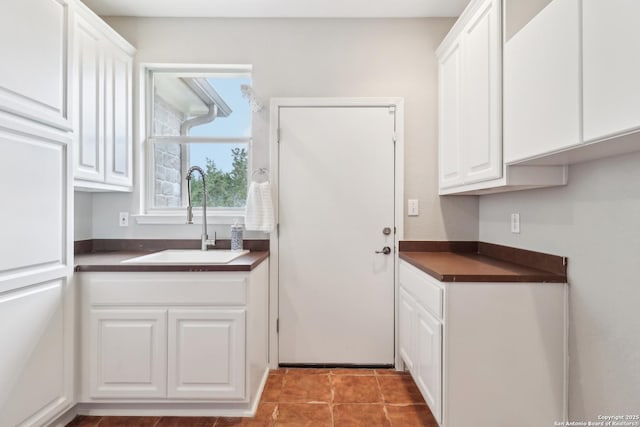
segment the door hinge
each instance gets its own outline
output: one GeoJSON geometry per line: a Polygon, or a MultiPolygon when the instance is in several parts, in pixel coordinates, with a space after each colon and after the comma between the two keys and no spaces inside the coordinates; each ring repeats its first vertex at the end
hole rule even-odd
{"type": "Polygon", "coordinates": [[[392,135],[393,143],[395,144],[397,141],[397,133],[394,131],[392,135]]]}
{"type": "Polygon", "coordinates": [[[277,143],[280,143],[280,135],[281,133],[280,128],[277,128],[276,135],[276,139],[277,143]]]}
{"type": "Polygon", "coordinates": [[[276,333],[279,333],[279,319],[280,318],[276,319],[276,333]]]}
{"type": "Polygon", "coordinates": [[[276,224],[276,234],[279,238],[279,224],[280,223],[276,224]]]}
{"type": "Polygon", "coordinates": [[[395,226],[394,227],[393,231],[394,229],[394,235],[397,234],[397,230],[395,226]]]}

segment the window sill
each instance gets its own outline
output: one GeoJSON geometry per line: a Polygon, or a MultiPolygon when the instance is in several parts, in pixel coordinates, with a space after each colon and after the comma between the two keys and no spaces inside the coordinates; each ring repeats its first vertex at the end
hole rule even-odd
{"type": "MultiPolygon", "coordinates": [[[[133,215],[137,224],[144,225],[186,225],[186,211],[184,212],[152,213],[133,215]]],[[[207,223],[210,225],[230,225],[235,223],[244,224],[244,210],[238,211],[213,212],[207,214],[207,223]]],[[[194,212],[194,216],[193,220],[194,224],[202,224],[202,215],[194,212]]]]}

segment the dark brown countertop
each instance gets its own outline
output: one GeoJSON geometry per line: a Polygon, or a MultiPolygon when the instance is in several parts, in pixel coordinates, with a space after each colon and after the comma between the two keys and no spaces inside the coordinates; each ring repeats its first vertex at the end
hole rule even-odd
{"type": "MultiPolygon", "coordinates": [[[[269,240],[244,240],[244,248],[251,252],[224,264],[163,264],[159,265],[139,264],[121,264],[121,261],[132,258],[167,249],[200,249],[200,240],[168,239],[92,239],[75,242],[75,253],[74,270],[80,272],[109,272],[196,271],[251,271],[269,257],[269,240]]],[[[211,249],[230,249],[230,240],[219,239],[211,249]]]]}
{"type": "Polygon", "coordinates": [[[562,257],[480,242],[401,242],[399,257],[442,282],[526,282],[563,283],[567,282],[566,271],[567,259],[562,257]]]}
{"type": "Polygon", "coordinates": [[[169,264],[156,265],[128,264],[121,264],[121,261],[131,258],[151,253],[155,251],[115,251],[111,252],[103,252],[75,255],[75,271],[80,272],[155,272],[159,271],[166,272],[210,271],[250,271],[254,269],[269,256],[269,251],[253,251],[237,258],[226,264],[177,264],[173,265],[169,264]]]}

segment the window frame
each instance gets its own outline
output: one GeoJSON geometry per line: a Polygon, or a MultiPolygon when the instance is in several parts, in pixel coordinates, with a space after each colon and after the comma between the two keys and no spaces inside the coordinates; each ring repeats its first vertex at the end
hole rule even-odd
{"type": "MultiPolygon", "coordinates": [[[[177,143],[246,143],[248,152],[247,167],[247,181],[250,182],[253,159],[253,136],[243,137],[200,137],[178,136],[152,136],[153,118],[153,91],[154,87],[153,74],[157,72],[165,72],[188,73],[208,75],[212,74],[247,75],[252,75],[252,66],[245,64],[187,64],[143,63],[140,67],[140,78],[139,107],[140,115],[138,123],[139,129],[138,159],[139,171],[138,176],[140,184],[138,197],[139,201],[139,214],[134,216],[138,224],[185,224],[186,208],[155,208],[153,203],[154,163],[154,144],[166,142],[177,143]]],[[[244,208],[229,208],[207,207],[207,220],[212,224],[232,224],[238,219],[243,223],[245,212],[244,208]]],[[[194,207],[194,223],[202,223],[202,207],[194,207]]]]}

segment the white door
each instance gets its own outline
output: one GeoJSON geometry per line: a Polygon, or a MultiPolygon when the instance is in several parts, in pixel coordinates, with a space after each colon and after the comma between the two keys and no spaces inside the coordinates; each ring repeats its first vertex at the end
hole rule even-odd
{"type": "Polygon", "coordinates": [[[390,365],[394,363],[394,143],[395,111],[389,107],[279,107],[279,363],[284,364],[371,364],[390,365]],[[391,254],[377,253],[385,247],[391,248],[391,254]],[[391,234],[383,234],[386,227],[391,234]]]}

